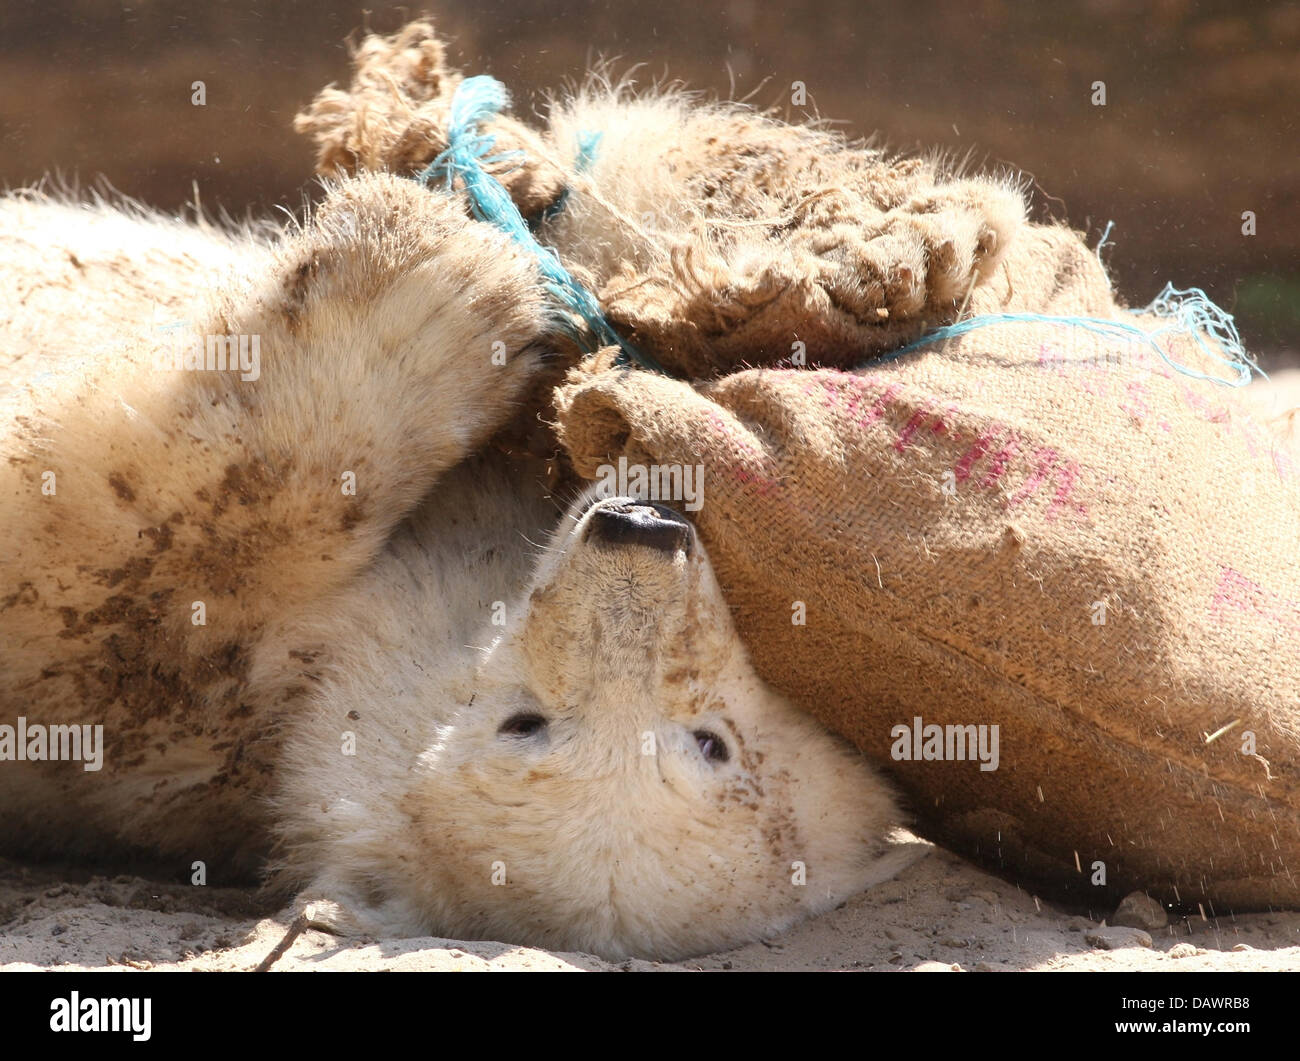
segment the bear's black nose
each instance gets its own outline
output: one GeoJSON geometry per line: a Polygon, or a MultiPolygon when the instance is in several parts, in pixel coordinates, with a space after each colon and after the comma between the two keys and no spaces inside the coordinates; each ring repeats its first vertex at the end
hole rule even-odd
{"type": "Polygon", "coordinates": [[[630,501],[602,505],[591,514],[586,533],[586,540],[612,545],[643,545],[669,553],[681,550],[690,555],[694,537],[693,527],[685,518],[669,507],[653,502],[630,501]]]}

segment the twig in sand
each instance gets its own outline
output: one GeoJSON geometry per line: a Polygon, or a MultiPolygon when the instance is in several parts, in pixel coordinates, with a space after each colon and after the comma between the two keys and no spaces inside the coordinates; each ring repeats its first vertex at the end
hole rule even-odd
{"type": "Polygon", "coordinates": [[[304,913],[297,916],[291,924],[281,940],[253,971],[258,972],[264,972],[269,971],[276,961],[286,953],[302,932],[308,928],[310,924],[307,915],[304,913]]]}

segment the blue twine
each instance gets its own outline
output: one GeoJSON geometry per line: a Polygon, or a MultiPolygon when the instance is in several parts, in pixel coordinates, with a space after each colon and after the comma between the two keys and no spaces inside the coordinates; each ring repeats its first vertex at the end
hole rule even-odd
{"type": "Polygon", "coordinates": [[[1101,255],[1102,249],[1108,244],[1110,235],[1114,227],[1114,221],[1109,219],[1107,225],[1095,250],[1096,257],[1103,272],[1106,276],[1109,283],[1109,274],[1104,261],[1101,255]]]}
{"type": "MultiPolygon", "coordinates": [[[[1147,307],[1126,311],[1134,315],[1150,315],[1167,320],[1168,324],[1149,332],[1133,324],[1111,319],[1025,313],[980,315],[938,329],[898,350],[868,362],[862,367],[888,362],[932,343],[958,337],[979,328],[1000,324],[1039,323],[1075,326],[1111,339],[1145,342],[1174,370],[1185,376],[1226,386],[1241,387],[1249,383],[1253,373],[1268,378],[1243,346],[1232,315],[1217,306],[1200,287],[1181,290],[1168,283],[1147,307]],[[1234,379],[1208,374],[1178,363],[1155,340],[1166,334],[1190,335],[1208,359],[1225,366],[1233,372],[1234,379]]],[[[1103,241],[1110,231],[1108,225],[1103,241]]]]}
{"type": "MultiPolygon", "coordinates": [[[[578,152],[575,165],[576,172],[581,174],[587,172],[594,161],[596,150],[604,134],[599,132],[581,132],[578,137],[578,152]]],[[[565,209],[571,194],[571,190],[567,185],[556,200],[541,212],[535,224],[530,221],[530,227],[546,222],[558,215],[565,209]]]]}
{"type": "MultiPolygon", "coordinates": [[[[620,337],[605,316],[594,296],[564,268],[554,250],[540,245],[502,184],[484,169],[484,165],[524,154],[517,151],[490,156],[495,137],[478,131],[479,124],[501,112],[508,105],[508,95],[502,83],[483,74],[462,80],[453,95],[447,132],[448,146],[416,178],[424,184],[442,178],[447,192],[453,192],[458,181],[467,194],[474,217],[497,227],[536,258],[545,290],[569,313],[557,315],[559,325],[590,353],[603,346],[616,346],[620,349],[619,364],[630,360],[647,369],[666,375],[661,365],[620,337]],[[570,313],[587,324],[587,333],[577,328],[570,313]]],[[[599,140],[599,134],[580,139],[579,167],[589,166],[599,140]]]]}

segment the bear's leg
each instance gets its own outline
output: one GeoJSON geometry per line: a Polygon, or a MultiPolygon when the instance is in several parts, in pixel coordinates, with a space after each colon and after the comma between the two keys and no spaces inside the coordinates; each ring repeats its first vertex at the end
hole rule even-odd
{"type": "MultiPolygon", "coordinates": [[[[59,838],[47,816],[54,806],[91,834],[111,830],[152,847],[175,848],[199,826],[182,814],[154,815],[174,792],[219,784],[249,773],[250,747],[273,718],[276,697],[249,692],[248,678],[254,650],[270,624],[345,587],[438,477],[503,424],[542,359],[548,316],[532,262],[489,226],[466,219],[457,200],[389,175],[369,175],[337,185],[315,217],[271,256],[215,294],[208,314],[176,349],[142,336],[51,390],[27,392],[0,448],[0,699],[6,715],[23,714],[30,723],[104,723],[104,774],[53,764],[6,764],[0,782],[0,844],[22,832],[59,838]]],[[[59,342],[58,321],[50,321],[49,343],[59,342]]]]}

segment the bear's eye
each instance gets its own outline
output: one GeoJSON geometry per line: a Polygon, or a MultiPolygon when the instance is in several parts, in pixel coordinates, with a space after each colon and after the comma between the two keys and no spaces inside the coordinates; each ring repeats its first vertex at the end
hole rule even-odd
{"type": "Polygon", "coordinates": [[[523,737],[533,736],[545,729],[547,725],[547,720],[539,714],[531,712],[522,712],[509,717],[499,728],[498,735],[502,736],[523,737]]]}
{"type": "Polygon", "coordinates": [[[717,763],[726,763],[729,759],[729,753],[725,742],[713,732],[706,730],[696,730],[693,734],[701,753],[707,761],[717,763]]]}

